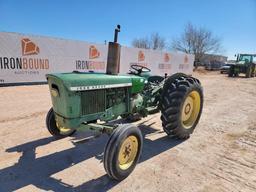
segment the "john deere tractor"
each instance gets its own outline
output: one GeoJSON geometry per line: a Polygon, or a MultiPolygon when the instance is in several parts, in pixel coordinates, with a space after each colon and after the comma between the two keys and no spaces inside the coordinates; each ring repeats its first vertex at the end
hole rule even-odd
{"type": "Polygon", "coordinates": [[[54,137],[64,137],[72,135],[77,131],[87,131],[91,130],[110,135],[109,139],[105,147],[103,160],[105,170],[110,177],[117,180],[121,180],[127,177],[134,169],[140,157],[143,143],[143,138],[140,129],[133,124],[124,124],[110,123],[117,118],[128,118],[136,116],[145,117],[149,114],[161,111],[161,118],[163,130],[171,137],[175,137],[181,139],[187,139],[194,130],[199,121],[203,106],[203,91],[199,80],[193,77],[180,73],[175,74],[167,78],[151,75],[149,68],[138,65],[132,65],[129,73],[124,75],[119,75],[120,46],[117,42],[117,37],[120,30],[119,24],[115,30],[114,42],[109,43],[108,51],[107,68],[106,73],[86,72],[55,73],[46,75],[48,82],[53,106],[49,111],[46,118],[46,124],[49,131],[54,137]]]}
{"type": "Polygon", "coordinates": [[[237,54],[237,59],[235,63],[231,64],[230,63],[229,73],[229,77],[238,76],[239,76],[240,73],[244,73],[246,77],[246,78],[255,77],[256,75],[256,54],[237,54]]]}

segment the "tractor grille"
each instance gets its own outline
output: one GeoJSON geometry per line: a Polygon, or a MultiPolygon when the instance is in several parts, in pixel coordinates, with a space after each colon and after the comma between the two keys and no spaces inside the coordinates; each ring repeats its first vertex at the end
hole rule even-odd
{"type": "Polygon", "coordinates": [[[85,91],[81,92],[81,105],[82,111],[81,109],[82,115],[86,115],[96,113],[105,111],[106,101],[106,91],[104,90],[94,90],[90,91],[85,91]]]}

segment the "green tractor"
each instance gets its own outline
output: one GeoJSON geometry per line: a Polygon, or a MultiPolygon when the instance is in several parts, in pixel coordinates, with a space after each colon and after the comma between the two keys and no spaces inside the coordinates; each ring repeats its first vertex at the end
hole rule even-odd
{"type": "Polygon", "coordinates": [[[109,139],[105,147],[103,160],[105,170],[110,177],[117,180],[121,180],[127,177],[134,169],[141,155],[143,140],[142,134],[139,128],[132,124],[118,124],[112,122],[118,118],[145,117],[149,114],[156,113],[161,111],[161,118],[163,129],[169,136],[175,137],[181,139],[187,139],[194,130],[200,118],[203,106],[203,91],[199,80],[193,77],[180,73],[175,74],[167,78],[150,75],[150,69],[139,65],[132,65],[129,73],[125,75],[119,75],[120,46],[117,42],[117,37],[120,30],[119,24],[115,31],[114,42],[109,43],[106,75],[105,73],[85,72],[56,73],[46,75],[49,86],[53,106],[49,111],[46,118],[46,124],[49,131],[54,137],[65,137],[74,134],[77,130],[82,131],[93,131],[110,135],[109,139]]]}
{"type": "Polygon", "coordinates": [[[239,76],[239,73],[244,73],[246,77],[246,78],[255,77],[256,75],[256,54],[237,54],[237,59],[235,63],[231,64],[230,65],[228,76],[231,77],[236,76],[234,77],[239,76]]]}

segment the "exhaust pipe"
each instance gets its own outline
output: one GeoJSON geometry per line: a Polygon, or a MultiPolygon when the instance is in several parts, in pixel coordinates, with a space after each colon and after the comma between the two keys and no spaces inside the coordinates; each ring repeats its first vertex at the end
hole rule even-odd
{"type": "Polygon", "coordinates": [[[115,30],[114,38],[114,42],[109,42],[108,47],[108,54],[107,61],[106,74],[115,75],[117,75],[119,73],[120,67],[120,54],[121,48],[120,44],[117,43],[118,39],[118,34],[120,31],[120,25],[117,25],[116,29],[115,30]]]}

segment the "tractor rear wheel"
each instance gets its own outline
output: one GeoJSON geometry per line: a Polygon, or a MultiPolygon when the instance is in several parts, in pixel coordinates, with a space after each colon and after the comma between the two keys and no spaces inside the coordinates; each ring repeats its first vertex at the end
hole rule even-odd
{"type": "Polygon", "coordinates": [[[251,77],[255,77],[256,75],[256,65],[252,65],[252,70],[251,77]]]}
{"type": "Polygon", "coordinates": [[[142,149],[143,139],[141,132],[137,127],[131,124],[122,124],[117,127],[112,133],[108,142],[106,145],[104,152],[104,156],[103,160],[105,169],[108,175],[112,178],[116,180],[122,180],[126,178],[134,169],[140,157],[142,149]]]}
{"type": "Polygon", "coordinates": [[[176,138],[184,139],[188,138],[195,128],[200,118],[203,106],[203,91],[199,80],[181,73],[177,73],[167,79],[164,85],[162,94],[161,107],[161,115],[162,125],[164,130],[168,135],[178,137],[176,138]]]}
{"type": "Polygon", "coordinates": [[[54,136],[59,137],[63,137],[70,136],[76,132],[76,130],[68,128],[62,127],[60,127],[57,123],[55,119],[55,117],[54,112],[52,107],[48,112],[47,116],[46,117],[46,124],[47,128],[51,135],[52,134],[54,136]]]}
{"type": "Polygon", "coordinates": [[[249,65],[246,69],[246,78],[250,78],[252,73],[252,67],[250,66],[249,65]]]}

